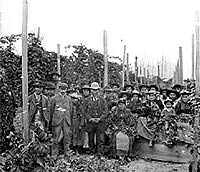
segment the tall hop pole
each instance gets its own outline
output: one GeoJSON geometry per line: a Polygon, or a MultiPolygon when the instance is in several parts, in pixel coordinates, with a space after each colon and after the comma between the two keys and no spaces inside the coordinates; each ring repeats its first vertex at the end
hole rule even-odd
{"type": "Polygon", "coordinates": [[[22,90],[23,108],[23,114],[24,136],[25,140],[28,141],[29,137],[29,129],[28,106],[28,71],[27,67],[28,65],[27,60],[28,62],[27,51],[28,48],[27,43],[27,31],[28,13],[28,4],[27,0],[23,0],[23,11],[22,28],[22,90]]]}
{"type": "Polygon", "coordinates": [[[108,56],[107,41],[107,31],[104,31],[103,34],[103,41],[104,55],[104,86],[107,86],[108,84],[108,56]]]}
{"type": "Polygon", "coordinates": [[[122,87],[124,87],[125,73],[125,63],[126,49],[126,45],[124,45],[124,49],[123,60],[123,65],[122,78],[122,87]]]}

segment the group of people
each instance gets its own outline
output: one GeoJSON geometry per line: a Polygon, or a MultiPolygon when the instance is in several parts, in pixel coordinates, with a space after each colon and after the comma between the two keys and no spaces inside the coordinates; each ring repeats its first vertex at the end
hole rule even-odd
{"type": "Polygon", "coordinates": [[[141,85],[137,87],[130,84],[125,85],[124,88],[120,88],[119,84],[114,84],[101,88],[97,82],[94,82],[89,85],[85,85],[81,87],[75,87],[69,90],[69,86],[65,83],[59,83],[56,85],[48,82],[45,86],[42,82],[38,81],[34,84],[34,93],[29,96],[29,119],[30,139],[33,139],[34,128],[39,128],[41,132],[38,134],[44,139],[48,132],[51,132],[53,136],[53,144],[51,150],[51,154],[57,156],[59,153],[59,147],[61,140],[63,144],[64,155],[68,155],[72,148],[77,154],[87,147],[88,152],[92,154],[97,154],[97,156],[101,157],[106,154],[116,154],[116,146],[119,132],[125,134],[129,139],[129,154],[131,151],[134,139],[138,137],[137,127],[138,121],[143,120],[148,129],[154,134],[154,138],[149,140],[149,146],[153,146],[154,142],[160,141],[158,132],[163,131],[166,139],[165,142],[168,146],[174,144],[178,138],[177,132],[178,122],[184,122],[192,125],[193,121],[193,109],[190,103],[191,92],[177,84],[170,88],[164,88],[160,89],[157,85],[141,85]]]}

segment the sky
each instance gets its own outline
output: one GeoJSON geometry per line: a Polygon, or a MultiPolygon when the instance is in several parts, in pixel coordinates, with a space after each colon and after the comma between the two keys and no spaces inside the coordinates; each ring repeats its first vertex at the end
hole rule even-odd
{"type": "MultiPolygon", "coordinates": [[[[58,43],[61,45],[61,53],[65,54],[64,46],[83,43],[89,48],[98,50],[103,54],[103,30],[107,30],[108,40],[108,55],[123,57],[123,45],[126,45],[132,66],[137,55],[140,63],[151,64],[156,64],[163,57],[172,64],[176,64],[179,54],[179,46],[182,46],[183,56],[184,78],[191,77],[191,64],[192,34],[195,33],[195,11],[200,9],[200,0],[28,0],[28,32],[37,32],[37,28],[40,27],[43,40],[43,46],[50,51],[56,51],[58,43]]],[[[2,35],[8,35],[17,33],[21,33],[22,27],[22,0],[0,0],[0,9],[2,14],[1,29],[2,35]]]]}

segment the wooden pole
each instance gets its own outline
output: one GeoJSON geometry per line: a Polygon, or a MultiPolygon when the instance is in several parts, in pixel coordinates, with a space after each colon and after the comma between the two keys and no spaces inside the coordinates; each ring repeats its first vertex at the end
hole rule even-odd
{"type": "Polygon", "coordinates": [[[124,45],[124,49],[123,60],[123,64],[121,65],[123,65],[122,78],[122,87],[124,87],[125,73],[125,63],[126,49],[126,45],[124,45]]]}
{"type": "Polygon", "coordinates": [[[179,47],[179,52],[180,66],[180,70],[179,68],[180,72],[180,83],[178,84],[183,85],[183,62],[182,51],[182,47],[179,47]]]}
{"type": "Polygon", "coordinates": [[[104,54],[104,86],[107,86],[108,84],[108,56],[107,41],[107,31],[104,31],[103,34],[103,40],[104,54]]]}
{"type": "Polygon", "coordinates": [[[148,84],[146,82],[146,67],[143,68],[144,78],[144,84],[148,84]]]}
{"type": "Polygon", "coordinates": [[[57,71],[59,75],[61,75],[60,62],[60,44],[57,44],[57,71]]]}
{"type": "MultiPolygon", "coordinates": [[[[2,13],[0,8],[0,38],[2,35],[2,13]]],[[[1,5],[1,4],[0,3],[0,5],[1,5]]]]}
{"type": "Polygon", "coordinates": [[[140,66],[140,84],[142,85],[143,84],[142,77],[142,66],[140,66]]]}
{"type": "Polygon", "coordinates": [[[138,57],[136,55],[135,60],[135,79],[136,85],[138,82],[137,80],[138,76],[138,57]]]}
{"type": "Polygon", "coordinates": [[[129,54],[127,52],[127,66],[126,64],[127,68],[126,73],[127,81],[129,84],[129,54]]]}
{"type": "Polygon", "coordinates": [[[163,62],[164,60],[162,55],[161,68],[161,78],[164,78],[164,64],[163,62]]]}
{"type": "Polygon", "coordinates": [[[40,37],[40,27],[38,27],[37,39],[41,38],[40,37]]]}
{"type": "Polygon", "coordinates": [[[199,35],[199,12],[196,12],[196,28],[195,26],[196,30],[195,28],[196,32],[196,92],[199,96],[200,92],[200,74],[199,70],[200,72],[199,66],[200,68],[200,50],[199,35]]]}
{"type": "Polygon", "coordinates": [[[194,65],[195,67],[194,56],[194,34],[192,34],[192,80],[194,80],[195,76],[194,70],[195,72],[194,65]]]}
{"type": "Polygon", "coordinates": [[[27,54],[28,56],[27,36],[27,31],[28,13],[28,4],[27,0],[23,0],[23,11],[22,28],[22,89],[23,107],[23,115],[24,119],[23,123],[24,127],[24,137],[27,142],[28,142],[29,138],[29,125],[28,108],[28,67],[28,59],[27,54]]]}
{"type": "Polygon", "coordinates": [[[177,76],[178,84],[180,84],[180,59],[178,59],[177,70],[177,76]]]}
{"type": "MultiPolygon", "coordinates": [[[[195,18],[196,24],[195,28],[196,36],[196,95],[200,96],[200,82],[199,84],[200,78],[200,74],[199,70],[200,64],[200,56],[199,52],[200,54],[199,47],[200,49],[199,38],[199,11],[196,11],[195,17],[196,19],[195,18]]],[[[194,162],[192,168],[192,172],[197,172],[198,162],[198,158],[197,160],[198,154],[197,146],[198,142],[198,136],[199,128],[198,130],[199,122],[199,111],[197,111],[195,112],[195,116],[194,133],[194,143],[193,158],[194,162]]]]}
{"type": "Polygon", "coordinates": [[[150,80],[149,69],[147,69],[147,84],[149,85],[150,84],[150,80]]]}

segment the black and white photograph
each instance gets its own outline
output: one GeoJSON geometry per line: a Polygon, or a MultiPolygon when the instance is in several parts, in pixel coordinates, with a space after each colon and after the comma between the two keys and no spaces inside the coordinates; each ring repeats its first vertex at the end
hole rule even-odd
{"type": "Polygon", "coordinates": [[[200,172],[200,0],[0,0],[0,172],[200,172]]]}

